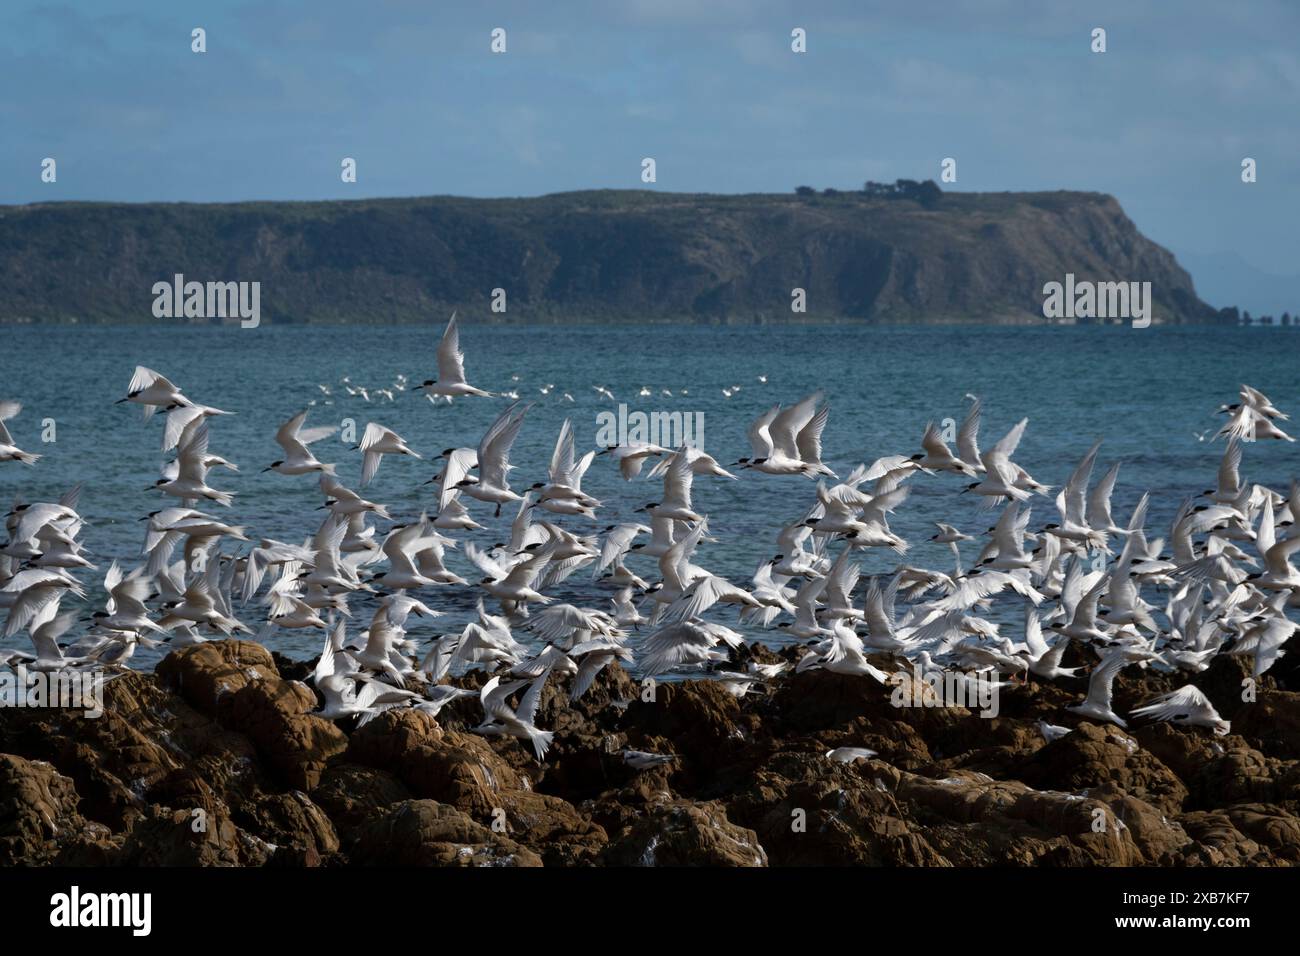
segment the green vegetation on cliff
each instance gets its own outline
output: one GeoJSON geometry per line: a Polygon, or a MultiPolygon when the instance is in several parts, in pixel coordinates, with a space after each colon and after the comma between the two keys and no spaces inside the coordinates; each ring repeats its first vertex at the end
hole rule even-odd
{"type": "Polygon", "coordinates": [[[1081,280],[1152,282],[1156,322],[1216,322],[1218,313],[1196,296],[1190,277],[1166,250],[1143,237],[1111,196],[1089,193],[950,193],[918,199],[869,193],[702,195],[640,191],[594,191],[520,199],[425,198],[222,204],[63,203],[0,207],[0,321],[152,321],[153,285],[181,273],[190,281],[260,281],[263,322],[405,322],[440,317],[455,308],[488,318],[493,289],[504,289],[511,321],[607,320],[955,322],[1042,321],[1043,285],[1072,273],[1081,280]],[[794,288],[806,289],[807,313],[791,313],[794,288]]]}

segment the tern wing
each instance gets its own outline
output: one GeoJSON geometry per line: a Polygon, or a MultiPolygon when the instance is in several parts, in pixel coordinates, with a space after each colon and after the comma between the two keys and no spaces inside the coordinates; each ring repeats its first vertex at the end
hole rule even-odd
{"type": "Polygon", "coordinates": [[[1087,493],[1087,488],[1101,442],[1097,440],[1090,448],[1074,471],[1061,493],[1064,499],[1065,509],[1062,513],[1067,520],[1080,525],[1084,524],[1087,493]]]}
{"type": "Polygon", "coordinates": [[[1093,529],[1104,529],[1113,527],[1114,523],[1111,510],[1111,498],[1121,464],[1116,461],[1092,490],[1087,499],[1086,522],[1093,529]]]}
{"type": "Polygon", "coordinates": [[[817,410],[809,422],[797,433],[796,440],[798,456],[801,460],[810,463],[820,462],[822,457],[822,450],[821,437],[828,420],[831,405],[827,404],[817,410]]]}
{"type": "Polygon", "coordinates": [[[203,484],[208,470],[204,462],[208,452],[209,434],[207,423],[200,425],[190,441],[178,450],[179,479],[203,484]]]}
{"type": "Polygon", "coordinates": [[[781,405],[776,405],[753,421],[747,430],[747,434],[754,458],[767,458],[771,456],[774,447],[770,431],[771,424],[781,410],[781,405]]]}
{"type": "Polygon", "coordinates": [[[1132,716],[1140,716],[1149,717],[1157,721],[1166,721],[1176,717],[1200,713],[1218,718],[1217,712],[1205,694],[1196,686],[1188,684],[1131,711],[1132,716]]]}
{"type": "Polygon", "coordinates": [[[816,405],[821,397],[821,393],[815,393],[802,399],[795,404],[781,411],[770,424],[769,433],[775,450],[788,457],[798,460],[800,456],[796,437],[813,420],[816,405]]]}
{"type": "Polygon", "coordinates": [[[541,675],[532,681],[528,689],[521,699],[515,713],[516,717],[525,724],[534,725],[537,712],[547,680],[552,670],[548,667],[541,675]]]}
{"type": "Polygon", "coordinates": [[[452,314],[437,351],[439,383],[466,384],[464,365],[464,355],[459,346],[459,332],[456,314],[452,314]]]}
{"type": "Polygon", "coordinates": [[[1084,702],[1102,709],[1111,710],[1113,686],[1116,675],[1131,662],[1121,654],[1112,654],[1101,662],[1093,671],[1090,677],[1087,696],[1084,702]]]}
{"type": "Polygon", "coordinates": [[[551,459],[549,472],[551,484],[564,485],[568,483],[570,474],[574,467],[574,442],[571,421],[567,417],[561,427],[551,459]]]}
{"type": "Polygon", "coordinates": [[[973,467],[977,467],[981,461],[981,454],[978,445],[978,437],[982,408],[982,402],[979,398],[975,398],[958,433],[957,442],[959,455],[964,462],[973,467]]]}

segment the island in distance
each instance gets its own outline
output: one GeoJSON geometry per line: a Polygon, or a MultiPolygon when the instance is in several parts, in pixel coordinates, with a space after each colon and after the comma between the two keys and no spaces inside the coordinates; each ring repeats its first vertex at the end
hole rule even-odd
{"type": "Polygon", "coordinates": [[[414,323],[456,309],[517,322],[597,321],[800,322],[1043,322],[1044,285],[1072,276],[1097,282],[1150,283],[1154,323],[1236,322],[1235,309],[1217,310],[1197,297],[1191,278],[1170,252],[1143,236],[1112,196],[1086,192],[944,193],[934,183],[900,182],[850,191],[803,188],[788,194],[727,195],[605,190],[512,199],[435,197],[346,201],[191,204],[46,203],[0,208],[0,322],[152,322],[153,285],[182,273],[188,281],[260,282],[262,322],[414,323]],[[793,308],[795,290],[803,290],[804,312],[793,308]]]}

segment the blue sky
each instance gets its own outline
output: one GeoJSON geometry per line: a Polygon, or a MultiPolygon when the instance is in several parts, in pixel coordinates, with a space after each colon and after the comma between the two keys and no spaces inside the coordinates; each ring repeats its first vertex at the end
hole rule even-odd
{"type": "Polygon", "coordinates": [[[480,196],[531,195],[585,188],[640,188],[640,160],[656,158],[659,190],[697,192],[787,191],[799,184],[856,188],[866,179],[937,178],[943,157],[957,158],[959,190],[1083,189],[1114,193],[1144,233],[1175,251],[1208,301],[1262,311],[1300,310],[1300,3],[1268,0],[1123,2],[909,0],[891,3],[750,0],[665,0],[441,3],[388,0],[268,0],[215,3],[109,0],[36,3],[9,0],[0,17],[0,204],[57,200],[214,201],[448,194],[480,196]],[[58,183],[41,183],[39,162],[48,155],[58,160],[58,183]],[[1246,155],[1258,162],[1258,183],[1242,184],[1239,164],[1246,155]],[[358,161],[358,183],[340,182],[340,159],[358,161]],[[493,27],[507,30],[507,54],[488,51],[493,27]],[[190,30],[207,30],[208,53],[191,53],[190,30]],[[1107,53],[1089,51],[1092,28],[1107,29],[1107,53]],[[808,53],[789,50],[793,27],[807,30],[808,53]]]}

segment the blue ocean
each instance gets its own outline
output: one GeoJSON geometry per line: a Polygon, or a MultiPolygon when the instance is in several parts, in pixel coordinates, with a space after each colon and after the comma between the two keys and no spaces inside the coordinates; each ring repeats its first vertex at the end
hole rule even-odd
{"type": "MultiPolygon", "coordinates": [[[[534,403],[512,454],[514,489],[542,481],[563,419],[571,419],[580,453],[595,446],[600,414],[625,403],[629,411],[699,413],[704,447],[725,466],[750,453],[745,428],[762,411],[821,389],[831,405],[823,458],[840,476],[883,455],[915,453],[927,422],[962,421],[970,393],[984,400],[981,446],[988,448],[1024,415],[1030,425],[1015,457],[1040,481],[1059,487],[1094,439],[1103,438],[1096,475],[1122,461],[1113,501],[1116,520],[1123,524],[1143,491],[1152,492],[1148,531],[1162,537],[1182,499],[1212,487],[1224,444],[1210,440],[1223,418],[1213,413],[1247,382],[1267,393],[1283,411],[1300,412],[1300,330],[1226,327],[826,326],[514,326],[462,316],[461,338],[469,382],[534,403]]],[[[80,509],[87,522],[81,536],[100,571],[78,573],[99,603],[103,573],[114,558],[128,568],[139,561],[146,513],[178,503],[148,488],[158,476],[163,417],[143,422],[139,406],[118,404],[138,363],[164,373],[192,399],[235,413],[211,420],[211,451],[240,464],[240,473],[213,472],[211,484],[236,493],[233,507],[208,509],[249,533],[297,543],[317,531],[323,499],[314,476],[289,477],[260,471],[281,455],[274,431],[293,414],[310,406],[309,425],[379,422],[399,432],[426,460],[387,457],[365,497],[386,504],[397,522],[437,511],[434,456],[447,447],[473,446],[510,398],[472,398],[439,405],[393,387],[399,373],[415,384],[436,375],[435,351],[446,320],[423,326],[12,326],[0,330],[5,362],[0,399],[17,398],[25,410],[7,424],[21,447],[45,456],[35,467],[0,464],[0,502],[55,500],[73,484],[84,483],[80,509]],[[370,397],[345,393],[344,380],[370,397]]],[[[694,561],[740,585],[777,550],[776,534],[815,503],[815,485],[806,479],[741,472],[741,481],[697,477],[692,498],[718,541],[702,545],[694,561]]],[[[954,474],[913,478],[911,495],[890,523],[912,546],[906,562],[951,570],[949,549],[927,541],[937,520],[979,535],[996,520],[954,474]]],[[[661,496],[658,481],[623,481],[609,457],[598,457],[582,487],[604,503],[596,521],[559,517],[558,523],[582,534],[638,518],[633,510],[661,496]]],[[[1246,445],[1242,477],[1283,492],[1300,471],[1300,446],[1271,440],[1246,445]]],[[[427,639],[462,628],[477,596],[465,588],[435,588],[417,595],[445,617],[411,623],[412,636],[427,639]]],[[[513,506],[494,519],[491,505],[464,499],[484,531],[451,535],[487,546],[508,539],[513,506]]],[[[340,480],[355,488],[362,457],[337,435],[312,447],[320,460],[337,462],[340,480]]],[[[606,609],[612,593],[581,570],[553,593],[558,599],[606,609]]],[[[312,658],[322,645],[317,632],[278,631],[267,643],[289,657],[312,658]]],[[[859,551],[864,575],[890,573],[901,560],[889,550],[859,551]]],[[[1035,496],[1031,529],[1058,519],[1050,499],[1035,496]]],[[[236,605],[237,615],[256,630],[265,618],[264,605],[236,605]]],[[[448,566],[472,581],[480,577],[459,550],[448,552],[448,566]]],[[[373,598],[352,601],[357,631],[368,625],[373,598]]],[[[653,559],[630,557],[628,566],[651,581],[659,575],[653,559]]],[[[719,607],[710,616],[735,627],[735,609],[719,607]]],[[[150,668],[159,654],[141,651],[131,665],[150,668]]],[[[776,629],[753,635],[778,645],[783,635],[776,629]]],[[[962,552],[973,560],[977,541],[962,552]]]]}

